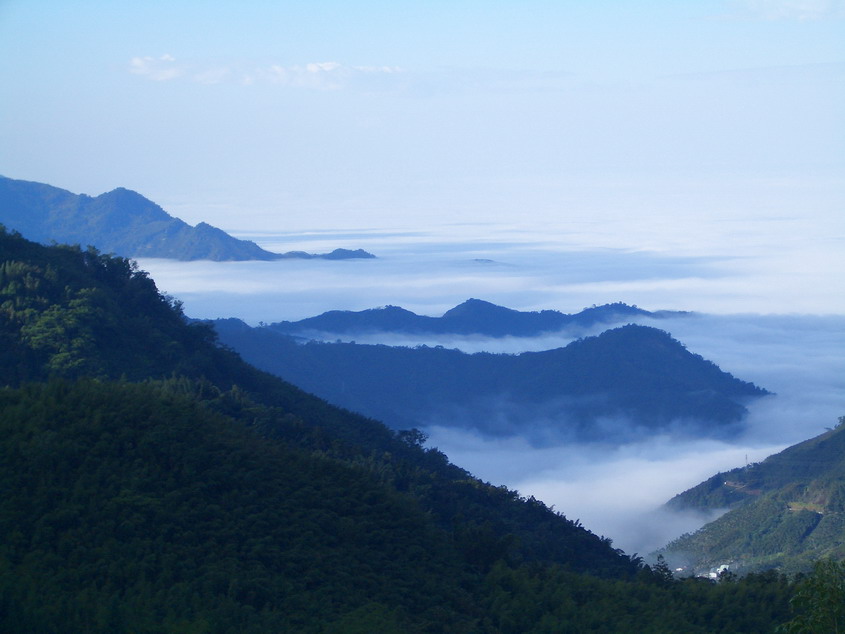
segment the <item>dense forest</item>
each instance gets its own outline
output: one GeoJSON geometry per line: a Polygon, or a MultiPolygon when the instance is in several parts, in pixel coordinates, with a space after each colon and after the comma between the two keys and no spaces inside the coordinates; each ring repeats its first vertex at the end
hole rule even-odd
{"type": "Polygon", "coordinates": [[[674,578],[664,562],[650,567],[536,500],[481,481],[453,465],[416,430],[394,431],[375,421],[332,406],[250,366],[216,342],[209,326],[188,323],[176,302],[159,294],[150,278],[127,260],[73,247],[44,247],[0,230],[0,432],[0,630],[14,632],[264,632],[768,632],[793,618],[815,618],[814,605],[789,602],[830,587],[830,569],[796,582],[774,572],[711,581],[674,578]]]}

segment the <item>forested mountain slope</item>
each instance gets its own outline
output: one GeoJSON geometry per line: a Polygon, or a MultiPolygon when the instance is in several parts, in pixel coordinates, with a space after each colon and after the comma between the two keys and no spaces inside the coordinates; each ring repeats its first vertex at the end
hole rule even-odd
{"type": "Polygon", "coordinates": [[[666,556],[679,561],[687,560],[698,569],[727,563],[737,570],[754,570],[775,567],[790,571],[810,569],[813,561],[821,557],[845,558],[845,425],[840,425],[821,435],[793,446],[758,463],[719,474],[670,500],[666,506],[676,510],[730,508],[727,513],[693,534],[684,536],[665,547],[666,556]]]}
{"type": "Polygon", "coordinates": [[[477,480],[435,450],[423,447],[418,432],[393,433],[380,423],[338,409],[242,362],[234,353],[216,346],[209,327],[187,324],[176,303],[158,294],[152,281],[125,260],[69,247],[43,247],[0,229],[0,441],[0,630],[19,632],[539,632],[543,631],[766,632],[787,618],[791,585],[780,576],[757,576],[733,585],[671,581],[661,568],[653,571],[539,502],[477,480]]]}
{"type": "Polygon", "coordinates": [[[467,354],[454,350],[422,346],[414,348],[310,341],[304,344],[269,327],[252,328],[237,320],[220,320],[214,323],[222,342],[237,350],[246,360],[340,406],[383,420],[395,428],[437,425],[475,429],[494,435],[518,434],[523,436],[561,440],[572,438],[620,442],[649,433],[668,431],[723,436],[735,432],[746,411],[743,404],[749,399],[765,395],[766,391],[720,370],[716,365],[686,350],[683,345],[664,332],[651,327],[630,325],[574,342],[564,348],[513,355],[483,353],[467,354]]]}
{"type": "Polygon", "coordinates": [[[411,497],[391,490],[368,471],[279,442],[266,442],[236,420],[183,394],[180,384],[82,383],[53,382],[0,393],[2,441],[0,532],[3,536],[0,581],[6,609],[17,613],[19,631],[37,631],[40,625],[57,617],[73,631],[86,631],[88,622],[107,632],[115,624],[131,625],[132,631],[155,631],[163,625],[175,632],[224,626],[232,631],[297,631],[317,623],[329,624],[361,606],[401,606],[419,623],[468,624],[474,615],[458,616],[471,600],[460,550],[411,497]],[[33,605],[42,606],[47,614],[34,614],[33,605]],[[27,611],[11,603],[16,599],[29,606],[27,611]]]}
{"type": "Polygon", "coordinates": [[[0,175],[0,222],[34,240],[44,243],[57,242],[95,246],[100,250],[128,257],[150,257],[186,260],[271,260],[289,257],[298,258],[324,257],[330,259],[342,259],[374,256],[361,250],[338,249],[328,254],[317,256],[301,252],[278,254],[267,251],[250,241],[237,239],[203,221],[194,227],[168,214],[159,206],[134,191],[122,187],[95,197],[80,195],[44,184],[7,178],[0,175]]]}

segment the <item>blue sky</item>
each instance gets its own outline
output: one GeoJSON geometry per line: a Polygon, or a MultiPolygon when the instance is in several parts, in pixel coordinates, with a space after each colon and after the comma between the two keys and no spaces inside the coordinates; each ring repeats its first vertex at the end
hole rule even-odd
{"type": "MultiPolygon", "coordinates": [[[[799,181],[824,202],[833,192],[817,192],[814,185],[840,177],[845,166],[845,3],[808,0],[725,2],[241,2],[36,2],[0,1],[0,80],[4,86],[0,124],[0,173],[95,195],[121,185],[135,189],[192,222],[207,220],[231,229],[361,226],[419,220],[547,218],[584,206],[602,210],[635,199],[667,206],[666,197],[711,195],[724,179],[754,199],[771,179],[799,181]]],[[[789,191],[798,203],[808,193],[789,191]]],[[[832,191],[841,197],[841,180],[832,191]]]]}
{"type": "MultiPolygon", "coordinates": [[[[306,231],[428,230],[436,239],[497,240],[502,236],[535,234],[547,249],[618,249],[678,257],[731,258],[783,278],[771,303],[737,302],[735,311],[769,309],[787,294],[813,288],[813,298],[794,303],[796,311],[845,312],[842,286],[845,191],[845,2],[841,0],[720,0],[693,2],[240,2],[0,1],[0,174],[96,195],[122,185],[138,191],[191,224],[203,220],[239,234],[288,233],[287,249],[311,246],[289,236],[306,231]]],[[[770,287],[754,281],[758,295],[770,287]]]]}

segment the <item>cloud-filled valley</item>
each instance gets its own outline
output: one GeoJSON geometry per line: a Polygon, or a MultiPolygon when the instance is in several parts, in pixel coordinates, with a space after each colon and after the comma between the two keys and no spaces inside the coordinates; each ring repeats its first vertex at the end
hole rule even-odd
{"type": "Polygon", "coordinates": [[[322,2],[166,3],[0,2],[0,80],[7,89],[0,126],[0,440],[0,570],[0,631],[214,630],[347,632],[776,631],[798,624],[810,568],[830,556],[845,579],[845,0],[705,0],[701,2],[357,3],[322,2]],[[728,564],[731,583],[708,583],[686,574],[711,576],[728,564]]]}
{"type": "MultiPolygon", "coordinates": [[[[758,461],[788,445],[816,435],[835,425],[845,410],[845,317],[757,315],[696,315],[652,324],[670,331],[690,349],[744,380],[750,380],[776,393],[749,405],[746,432],[732,444],[714,441],[675,441],[665,438],[619,448],[554,447],[532,452],[524,443],[471,437],[440,429],[431,430],[432,443],[442,448],[452,459],[491,481],[504,477],[507,483],[554,505],[569,516],[578,517],[595,531],[609,535],[622,549],[645,552],[704,523],[700,516],[679,517],[657,508],[670,497],[720,471],[758,461]]],[[[559,343],[559,338],[531,342],[538,346],[559,343]]]]}
{"type": "MultiPolygon", "coordinates": [[[[389,304],[436,317],[471,296],[519,310],[551,309],[572,312],[593,304],[622,301],[649,309],[694,310],[695,314],[663,319],[631,319],[667,331],[693,351],[736,376],[775,393],[750,404],[744,432],[732,442],[659,437],[620,446],[558,444],[539,448],[520,438],[494,438],[429,424],[429,445],[443,450],[451,460],[490,482],[516,487],[523,495],[534,495],[630,552],[645,553],[684,532],[697,528],[707,519],[697,515],[678,516],[658,508],[671,497],[719,471],[750,463],[832,426],[845,409],[845,317],[836,315],[839,300],[828,291],[829,301],[817,312],[830,314],[794,314],[790,284],[784,284],[779,267],[767,272],[764,259],[751,249],[744,257],[702,257],[697,254],[674,255],[619,249],[554,249],[554,236],[518,235],[506,242],[503,232],[488,240],[472,240],[425,233],[384,231],[347,234],[324,232],[280,240],[285,248],[363,247],[379,255],[376,260],[349,262],[176,263],[162,260],[141,261],[163,290],[183,299],[187,315],[198,318],[237,317],[251,323],[299,319],[335,309],[360,310],[389,304]],[[737,304],[737,295],[753,298],[737,304]]],[[[600,333],[601,326],[528,338],[486,338],[477,336],[356,334],[345,340],[405,346],[440,346],[474,352],[516,353],[561,347],[577,338],[600,333]]],[[[278,248],[272,237],[258,243],[278,248]]]]}

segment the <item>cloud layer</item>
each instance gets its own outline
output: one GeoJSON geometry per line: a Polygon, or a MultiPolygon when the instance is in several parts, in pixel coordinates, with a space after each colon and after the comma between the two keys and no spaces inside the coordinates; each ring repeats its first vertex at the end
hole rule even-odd
{"type": "MultiPolygon", "coordinates": [[[[554,251],[537,237],[521,239],[511,232],[511,242],[454,239],[434,242],[424,233],[359,232],[314,234],[304,243],[312,252],[340,246],[364,246],[382,256],[377,260],[353,262],[304,261],[223,263],[142,261],[163,289],[183,299],[189,316],[238,316],[254,323],[300,318],[339,308],[359,310],[392,303],[422,314],[438,315],[471,296],[519,309],[556,309],[571,313],[591,304],[620,300],[651,310],[667,308],[709,310],[737,306],[736,297],[766,296],[765,309],[790,310],[793,293],[779,268],[764,276],[750,249],[747,259],[686,257],[620,250],[554,251]]],[[[786,446],[820,433],[845,413],[845,315],[705,314],[642,322],[668,331],[691,351],[717,363],[724,370],[776,393],[752,404],[745,433],[733,442],[679,440],[665,437],[618,447],[560,445],[538,449],[522,438],[493,439],[431,426],[429,443],[442,449],[453,461],[495,484],[505,484],[543,500],[629,552],[645,553],[702,524],[708,518],[671,515],[659,508],[667,499],[717,472],[758,460],[786,446]]],[[[360,342],[400,345],[441,345],[470,352],[483,351],[510,353],[564,346],[575,337],[599,333],[598,327],[592,330],[555,333],[535,338],[354,336],[360,342]]]]}
{"type": "Polygon", "coordinates": [[[674,515],[658,507],[669,498],[718,472],[762,459],[788,445],[821,433],[845,413],[845,317],[733,315],[699,316],[651,322],[670,331],[693,351],[718,363],[724,369],[778,393],[751,404],[745,433],[734,442],[673,440],[666,437],[612,449],[599,446],[564,446],[535,450],[516,439],[505,441],[463,436],[441,429],[432,430],[432,443],[440,446],[451,458],[485,478],[506,483],[556,506],[567,515],[578,517],[592,530],[609,536],[626,551],[648,552],[682,533],[698,528],[707,518],[694,515],[674,515]]]}

